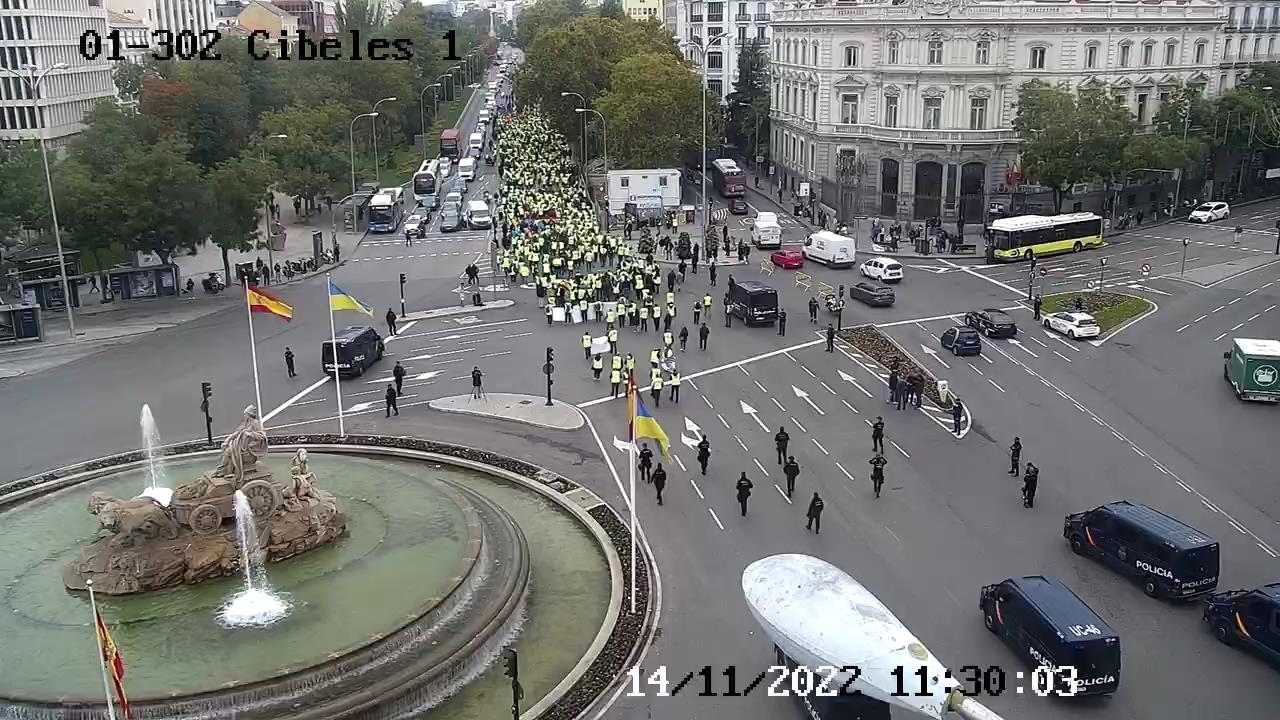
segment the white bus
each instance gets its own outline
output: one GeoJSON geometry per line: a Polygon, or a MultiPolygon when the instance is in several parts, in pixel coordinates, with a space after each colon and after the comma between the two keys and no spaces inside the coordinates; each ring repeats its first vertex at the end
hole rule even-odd
{"type": "Polygon", "coordinates": [[[424,161],[414,175],[412,188],[416,205],[432,209],[438,205],[438,193],[441,182],[441,161],[437,158],[429,161],[424,161]]]}

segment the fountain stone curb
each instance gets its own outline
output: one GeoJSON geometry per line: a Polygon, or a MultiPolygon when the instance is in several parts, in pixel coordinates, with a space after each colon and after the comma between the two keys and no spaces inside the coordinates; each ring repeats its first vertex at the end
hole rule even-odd
{"type": "MultiPolygon", "coordinates": [[[[608,559],[612,582],[609,610],[600,631],[584,656],[566,678],[541,701],[521,715],[523,720],[545,717],[556,719],[581,717],[592,708],[638,654],[645,638],[653,632],[652,620],[656,607],[650,601],[650,571],[652,560],[641,548],[641,566],[637,568],[637,614],[621,613],[624,594],[622,554],[629,554],[629,535],[616,510],[588,488],[542,467],[485,450],[403,436],[378,436],[317,434],[268,437],[271,448],[328,446],[347,450],[385,448],[388,454],[397,448],[437,456],[436,460],[485,472],[496,478],[506,478],[535,489],[565,508],[591,531],[608,559]],[[600,502],[586,509],[557,496],[575,491],[586,492],[600,502]],[[605,520],[614,526],[617,537],[612,536],[602,524],[605,520]],[[560,698],[576,693],[585,697],[558,702],[560,698]],[[599,689],[592,693],[587,686],[595,685],[599,689]]],[[[89,481],[148,461],[143,451],[132,451],[75,464],[0,485],[0,508],[89,481]]],[[[217,446],[199,440],[155,448],[164,457],[216,451],[217,446]]]]}

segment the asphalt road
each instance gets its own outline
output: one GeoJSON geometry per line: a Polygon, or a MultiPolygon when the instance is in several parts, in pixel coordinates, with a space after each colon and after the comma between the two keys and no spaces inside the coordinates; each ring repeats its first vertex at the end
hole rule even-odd
{"type": "MultiPolygon", "coordinates": [[[[1024,263],[991,267],[942,259],[910,260],[894,308],[847,307],[844,323],[877,322],[960,394],[975,416],[969,432],[957,440],[935,410],[889,410],[881,370],[849,347],[827,354],[818,332],[832,316],[811,325],[792,272],[769,275],[790,315],[786,337],[771,328],[724,327],[720,309],[727,273],[721,273],[708,351],[698,351],[696,336],[678,357],[685,380],[678,405],[666,394],[650,406],[674,443],[665,505],[657,508],[651,487],[639,487],[639,518],[660,565],[664,602],[658,637],[643,664],[645,675],[663,665],[673,682],[710,664],[723,694],[727,667],[742,679],[773,664],[772,649],[749,615],[739,587],[742,568],[762,556],[782,552],[814,553],[843,567],[879,596],[948,666],[1000,666],[1015,689],[1021,664],[983,628],[976,602],[980,586],[1014,575],[1044,573],[1061,577],[1121,633],[1124,650],[1123,686],[1111,699],[1066,704],[1010,691],[983,701],[1009,718],[1258,718],[1271,716],[1280,695],[1273,668],[1211,639],[1195,608],[1148,600],[1138,587],[1071,553],[1061,535],[1062,515],[1126,496],[1152,504],[1215,536],[1223,545],[1222,587],[1251,586],[1276,580],[1280,501],[1274,481],[1274,407],[1238,403],[1218,377],[1222,350],[1232,336],[1279,337],[1280,265],[1243,267],[1241,257],[1263,262],[1279,202],[1238,209],[1229,225],[1165,225],[1120,236],[1107,248],[1045,261],[1047,288],[1077,289],[1108,256],[1107,283],[1153,299],[1161,309],[1103,344],[1076,343],[1042,333],[1019,306],[1028,276],[1024,263]],[[974,307],[1008,307],[1023,327],[1018,343],[990,342],[980,359],[930,354],[951,317],[974,307]],[[1036,509],[1021,508],[1018,481],[1007,476],[1007,447],[1016,433],[1042,473],[1036,509]],[[869,421],[886,417],[889,462],[884,497],[873,499],[867,473],[871,451],[869,421]],[[785,426],[803,472],[789,501],[771,439],[779,426],[785,426]],[[681,441],[692,426],[709,433],[714,451],[707,477],[696,474],[695,452],[681,441]],[[827,501],[821,536],[805,530],[804,509],[814,490],[827,501]],[[756,483],[747,518],[739,515],[732,485],[743,470],[756,483]],[[1245,220],[1250,230],[1236,249],[1231,228],[1245,220]],[[1195,280],[1180,275],[1183,237],[1189,237],[1187,271],[1195,280]]],[[[625,402],[608,399],[607,377],[595,383],[581,351],[582,326],[548,326],[528,291],[518,291],[514,307],[413,322],[388,342],[388,358],[372,374],[342,383],[349,431],[417,434],[488,447],[552,465],[621,505],[628,461],[611,443],[626,432],[625,402]],[[555,397],[585,406],[591,429],[559,436],[491,421],[444,417],[423,407],[431,398],[467,392],[470,366],[482,367],[489,391],[541,393],[543,348],[555,348],[555,397]],[[380,397],[395,359],[410,371],[399,418],[384,419],[380,397]]],[[[253,397],[243,311],[237,307],[83,360],[0,384],[0,435],[6,439],[5,479],[138,446],[137,408],[150,402],[166,441],[200,436],[199,382],[214,382],[215,432],[226,432],[253,397]]],[[[296,310],[293,323],[255,317],[268,428],[333,429],[337,398],[319,367],[319,344],[329,336],[322,278],[279,289],[296,310]],[[281,356],[286,345],[298,355],[299,378],[286,379],[281,356]]],[[[472,260],[488,271],[483,233],[432,234],[408,248],[395,236],[367,239],[333,280],[381,314],[399,306],[398,273],[405,272],[408,310],[458,304],[457,278],[472,260]]],[[[787,698],[659,697],[645,685],[640,697],[619,697],[608,718],[801,718],[802,711],[787,698]]],[[[705,269],[682,286],[674,331],[691,322],[691,304],[709,288],[705,269]]],[[[643,369],[661,334],[626,330],[620,342],[643,369]]],[[[852,284],[856,270],[813,270],[817,281],[852,284]]],[[[484,167],[472,194],[494,181],[484,167]]],[[[738,277],[761,275],[754,265],[733,270],[738,277]]],[[[370,322],[346,312],[338,324],[370,322]]]]}

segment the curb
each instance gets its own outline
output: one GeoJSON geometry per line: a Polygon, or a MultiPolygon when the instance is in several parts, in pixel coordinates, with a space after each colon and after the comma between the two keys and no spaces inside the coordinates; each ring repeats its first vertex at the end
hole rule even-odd
{"type": "MultiPolygon", "coordinates": [[[[572,408],[577,421],[575,425],[570,426],[550,424],[527,419],[514,417],[497,412],[470,409],[463,407],[442,407],[437,404],[441,402],[470,396],[457,395],[434,399],[426,403],[430,409],[442,412],[492,418],[548,429],[562,431],[574,431],[582,428],[585,422],[576,407],[558,400],[553,400],[554,406],[564,408],[572,408]]],[[[526,397],[533,400],[535,396],[525,396],[517,395],[517,397],[526,397]]]]}
{"type": "MultiPolygon", "coordinates": [[[[1159,306],[1155,301],[1145,298],[1138,298],[1146,301],[1150,306],[1148,310],[1130,319],[1114,329],[1104,337],[1096,340],[1088,341],[1090,345],[1097,347],[1101,346],[1129,327],[1159,311],[1159,306]]],[[[1137,297],[1139,296],[1127,295],[1130,297],[1137,297]]],[[[1116,293],[1120,294],[1128,295],[1124,293],[1116,293]]]]}
{"type": "Polygon", "coordinates": [[[484,311],[505,309],[515,306],[515,301],[507,299],[492,300],[479,306],[470,305],[454,306],[411,312],[399,318],[399,322],[423,320],[484,311]]]}
{"type": "Polygon", "coordinates": [[[12,378],[16,377],[20,377],[26,374],[26,371],[19,368],[0,367],[0,380],[12,378]]]}

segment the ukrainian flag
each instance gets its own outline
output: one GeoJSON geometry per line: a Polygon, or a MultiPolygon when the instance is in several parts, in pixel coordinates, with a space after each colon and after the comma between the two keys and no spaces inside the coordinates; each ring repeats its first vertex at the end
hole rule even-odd
{"type": "Polygon", "coordinates": [[[337,311],[344,310],[357,311],[365,314],[371,317],[375,317],[372,308],[364,304],[347,293],[330,281],[328,287],[331,310],[337,311]]]}
{"type": "Polygon", "coordinates": [[[659,445],[663,456],[668,462],[670,461],[668,437],[643,402],[640,396],[633,374],[628,377],[628,393],[630,409],[630,421],[631,439],[633,443],[640,438],[654,439],[659,445]]]}

